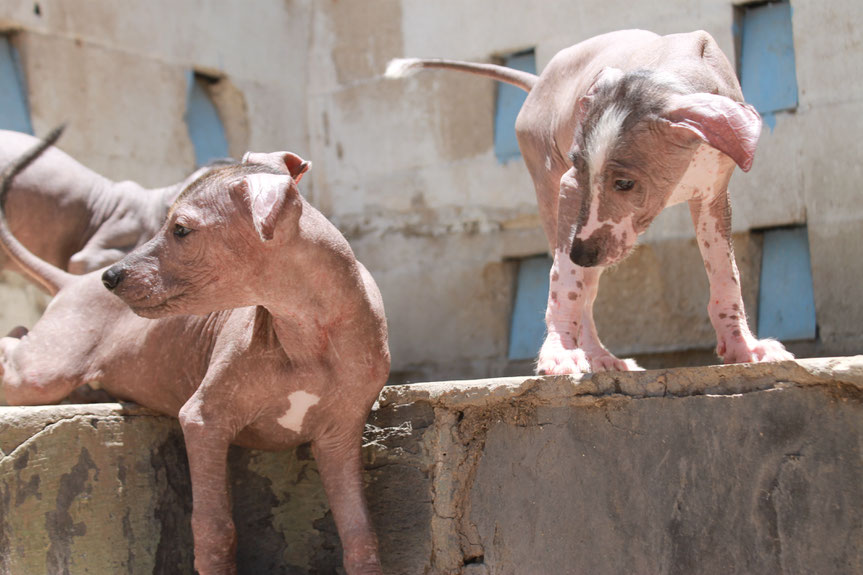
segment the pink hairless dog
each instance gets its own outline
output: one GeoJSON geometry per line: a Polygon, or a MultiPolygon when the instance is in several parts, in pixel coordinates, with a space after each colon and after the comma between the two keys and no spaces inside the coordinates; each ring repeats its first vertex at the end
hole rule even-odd
{"type": "MultiPolygon", "coordinates": [[[[0,339],[0,357],[5,395],[10,404],[41,404],[61,401],[73,388],[96,379],[112,395],[180,418],[189,457],[193,495],[192,525],[195,544],[195,566],[202,575],[235,573],[235,535],[227,489],[226,451],[231,443],[262,449],[285,449],[310,441],[343,545],[345,567],[349,574],[380,573],[377,545],[362,491],[361,436],[367,416],[390,372],[386,325],[380,293],[368,272],[355,258],[343,235],[300,196],[297,184],[311,165],[291,152],[246,155],[242,163],[212,170],[181,192],[158,235],[109,269],[74,277],[32,256],[9,232],[4,220],[0,219],[0,243],[20,266],[56,294],[49,308],[28,334],[0,339]]],[[[2,187],[36,155],[38,150],[6,171],[2,187]]]]}
{"type": "MultiPolygon", "coordinates": [[[[157,189],[146,189],[132,181],[114,182],[92,171],[59,149],[51,147],[36,160],[31,167],[11,184],[6,197],[6,211],[10,229],[30,251],[49,263],[76,274],[81,274],[101,268],[117,261],[137,246],[149,240],[159,229],[171,204],[183,188],[205,172],[208,168],[199,169],[183,182],[157,189]]],[[[12,163],[40,142],[32,136],[14,131],[0,130],[0,166],[12,163]]],[[[0,268],[14,267],[4,254],[0,253],[0,268]]]]}
{"type": "Polygon", "coordinates": [[[745,103],[733,69],[710,35],[704,32],[663,36],[635,30],[604,34],[557,53],[539,77],[501,66],[440,60],[395,59],[386,70],[389,77],[402,77],[422,68],[446,68],[482,75],[515,85],[529,92],[515,124],[519,145],[535,186],[540,215],[554,257],[546,317],[547,337],[539,353],[537,372],[549,374],[638,369],[634,361],[615,358],[599,341],[591,310],[603,267],[622,261],[654,218],[667,206],[688,201],[710,285],[709,315],[717,335],[717,352],[726,363],[781,360],[793,358],[777,340],[757,340],[750,332],[744,310],[737,267],[733,255],[727,186],[736,162],[744,171],[750,169],[762,123],[754,109],[745,103]]]}

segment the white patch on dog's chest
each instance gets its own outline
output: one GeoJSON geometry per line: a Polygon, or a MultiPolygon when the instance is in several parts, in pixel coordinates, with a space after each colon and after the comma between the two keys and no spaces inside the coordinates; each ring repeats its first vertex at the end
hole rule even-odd
{"type": "Polygon", "coordinates": [[[672,205],[698,197],[710,197],[715,191],[714,187],[717,181],[717,177],[723,170],[723,160],[728,158],[720,151],[706,144],[702,144],[696,150],[685,173],[669,198],[666,206],[672,205]]]}
{"type": "Polygon", "coordinates": [[[283,416],[277,419],[277,423],[283,427],[299,433],[302,429],[304,418],[309,409],[320,401],[320,397],[305,391],[297,391],[289,394],[288,399],[290,402],[290,406],[283,416]]]}

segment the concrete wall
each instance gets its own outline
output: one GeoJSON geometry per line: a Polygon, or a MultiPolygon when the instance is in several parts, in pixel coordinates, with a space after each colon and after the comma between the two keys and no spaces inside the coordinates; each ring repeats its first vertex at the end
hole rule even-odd
{"type": "MultiPolygon", "coordinates": [[[[490,575],[530,574],[693,574],[810,573],[844,575],[863,573],[863,464],[863,357],[567,377],[523,378],[385,387],[365,433],[366,488],[386,573],[490,575]]],[[[190,489],[182,437],[177,422],[130,405],[96,405],[0,409],[0,574],[43,573],[191,574],[190,489]]],[[[283,454],[236,449],[229,453],[240,574],[327,574],[339,572],[340,544],[309,449],[283,454]]]]}
{"type": "MultiPolygon", "coordinates": [[[[193,155],[183,121],[186,70],[195,69],[225,78],[219,102],[232,151],[290,149],[315,161],[303,192],[345,232],[381,286],[390,320],[394,381],[492,376],[530,371],[530,365],[506,361],[517,259],[546,252],[531,184],[521,160],[500,165],[493,154],[494,83],[459,74],[427,73],[405,81],[386,81],[379,77],[391,57],[434,56],[486,61],[503,54],[535,46],[538,70],[561,48],[598,33],[635,26],[663,33],[707,29],[733,60],[733,3],[715,0],[656,2],[533,2],[376,0],[364,2],[295,1],[178,3],[161,1],[125,3],[46,0],[39,3],[8,1],[0,8],[0,28],[17,31],[12,38],[21,53],[35,129],[40,134],[63,120],[71,125],[60,146],[80,160],[111,177],[136,179],[151,185],[170,183],[193,169],[193,155]]],[[[863,48],[859,1],[792,0],[799,103],[795,112],[778,114],[774,128],[765,127],[752,173],[737,173],[732,182],[737,249],[750,317],[756,318],[761,249],[759,228],[808,223],[819,336],[790,347],[806,355],[852,353],[861,348],[863,261],[859,256],[863,215],[857,200],[863,151],[854,127],[863,110],[863,48]]],[[[707,285],[685,206],[663,214],[644,237],[645,246],[621,266],[604,275],[596,312],[601,336],[613,351],[635,355],[648,366],[712,362],[714,338],[706,313],[707,285]]],[[[11,303],[0,299],[4,324],[33,323],[40,309],[11,303]]]]}

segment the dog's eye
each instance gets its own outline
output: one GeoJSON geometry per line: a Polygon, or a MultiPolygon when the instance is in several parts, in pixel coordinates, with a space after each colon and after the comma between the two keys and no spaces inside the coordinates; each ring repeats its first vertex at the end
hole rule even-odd
{"type": "Polygon", "coordinates": [[[179,224],[175,224],[173,234],[177,237],[181,238],[186,236],[193,231],[192,230],[183,226],[179,224]]]}
{"type": "Polygon", "coordinates": [[[628,191],[632,189],[635,185],[635,181],[627,179],[617,179],[614,183],[615,190],[620,191],[628,191]]]}

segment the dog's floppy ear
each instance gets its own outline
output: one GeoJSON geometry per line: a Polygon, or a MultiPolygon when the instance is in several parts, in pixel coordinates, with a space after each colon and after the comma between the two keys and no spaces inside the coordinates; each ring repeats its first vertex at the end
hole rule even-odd
{"type": "Polygon", "coordinates": [[[291,175],[295,182],[299,183],[302,177],[311,167],[311,162],[303,160],[300,156],[290,152],[280,151],[282,152],[264,153],[247,152],[243,157],[242,163],[261,164],[283,173],[291,175]]]}
{"type": "Polygon", "coordinates": [[[249,175],[235,184],[235,189],[245,195],[251,214],[254,226],[260,237],[264,242],[272,239],[278,219],[288,200],[290,190],[297,187],[295,182],[289,174],[282,175],[262,173],[249,175]]]}
{"type": "Polygon", "coordinates": [[[672,96],[669,107],[663,115],[669,121],[672,128],[688,130],[707,143],[732,158],[743,171],[750,171],[757,143],[760,136],[762,123],[759,115],[751,105],[733,100],[723,96],[705,93],[672,96]]]}

